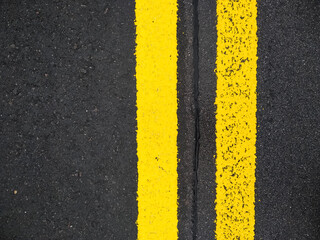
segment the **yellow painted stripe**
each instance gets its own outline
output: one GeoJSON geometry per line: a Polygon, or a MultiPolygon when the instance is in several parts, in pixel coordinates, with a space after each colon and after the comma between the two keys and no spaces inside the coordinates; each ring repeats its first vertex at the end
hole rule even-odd
{"type": "Polygon", "coordinates": [[[255,196],[256,122],[256,88],[257,82],[256,78],[257,58],[257,25],[256,21],[257,13],[256,0],[217,0],[217,57],[216,61],[217,89],[216,103],[217,107],[216,118],[216,146],[217,150],[216,165],[216,236],[217,240],[240,239],[254,239],[255,212],[254,206],[255,202],[255,196]]]}
{"type": "Polygon", "coordinates": [[[137,98],[137,144],[138,166],[138,188],[137,192],[138,208],[138,216],[137,223],[139,240],[166,240],[177,239],[178,234],[177,225],[177,145],[177,50],[176,30],[177,26],[177,0],[163,0],[159,1],[143,0],[136,0],[136,64],[137,98]]]}

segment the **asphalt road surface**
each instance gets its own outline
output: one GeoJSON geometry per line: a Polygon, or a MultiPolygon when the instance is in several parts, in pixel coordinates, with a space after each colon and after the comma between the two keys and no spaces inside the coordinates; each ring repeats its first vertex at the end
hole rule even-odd
{"type": "MultiPolygon", "coordinates": [[[[135,0],[27,1],[2,0],[0,4],[0,127],[0,240],[6,240],[105,239],[116,240],[137,239],[137,172],[136,111],[135,0]]],[[[255,239],[272,240],[320,240],[320,11],[320,2],[316,0],[260,0],[258,4],[257,118],[255,214],[255,239]]],[[[177,33],[178,45],[178,139],[178,221],[179,239],[215,239],[215,179],[216,131],[215,127],[216,67],[217,18],[215,1],[179,0],[177,33]]]]}

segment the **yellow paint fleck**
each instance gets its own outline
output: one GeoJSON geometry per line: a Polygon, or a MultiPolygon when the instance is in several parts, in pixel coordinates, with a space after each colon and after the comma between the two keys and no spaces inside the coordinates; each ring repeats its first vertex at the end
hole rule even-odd
{"type": "Polygon", "coordinates": [[[163,0],[159,1],[141,0],[136,0],[136,65],[137,109],[137,140],[138,170],[138,188],[137,192],[138,210],[138,216],[137,223],[139,240],[169,240],[178,238],[177,221],[177,185],[178,181],[177,168],[177,79],[177,5],[176,0],[163,0]]]}
{"type": "Polygon", "coordinates": [[[216,103],[217,107],[216,118],[216,145],[217,149],[216,166],[216,181],[217,185],[216,192],[216,240],[241,239],[254,239],[255,212],[254,206],[255,202],[255,196],[256,122],[256,99],[257,37],[257,25],[256,21],[257,13],[256,0],[217,0],[217,57],[216,61],[217,89],[216,103]]]}

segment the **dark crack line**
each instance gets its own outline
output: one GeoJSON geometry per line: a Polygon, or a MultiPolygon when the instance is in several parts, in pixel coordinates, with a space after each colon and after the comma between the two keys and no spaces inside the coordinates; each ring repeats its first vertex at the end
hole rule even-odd
{"type": "Polygon", "coordinates": [[[200,114],[198,96],[199,98],[199,39],[199,29],[198,6],[198,0],[193,0],[193,17],[194,17],[193,21],[194,27],[193,32],[194,30],[193,41],[193,59],[194,77],[193,75],[194,83],[194,95],[195,117],[195,141],[194,164],[194,182],[193,191],[194,191],[192,215],[193,217],[193,240],[197,240],[198,222],[198,213],[197,209],[198,191],[198,176],[199,154],[199,141],[200,137],[199,120],[199,112],[200,114]]]}

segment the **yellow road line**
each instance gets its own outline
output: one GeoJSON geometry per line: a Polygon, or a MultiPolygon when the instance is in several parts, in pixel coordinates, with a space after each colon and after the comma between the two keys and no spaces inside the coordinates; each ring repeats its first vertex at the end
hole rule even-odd
{"type": "Polygon", "coordinates": [[[256,116],[256,102],[257,34],[257,25],[256,21],[257,13],[256,0],[217,0],[217,57],[216,61],[217,91],[216,103],[217,107],[216,118],[216,145],[217,149],[216,168],[216,181],[217,185],[216,192],[216,240],[241,239],[254,239],[255,212],[254,206],[255,202],[255,192],[256,116]]]}
{"type": "Polygon", "coordinates": [[[138,188],[137,192],[138,208],[138,216],[137,223],[139,240],[166,240],[177,239],[178,235],[177,224],[177,186],[178,182],[177,167],[177,64],[177,0],[169,0],[154,1],[149,0],[136,0],[136,58],[137,102],[137,144],[138,166],[138,188]]]}

